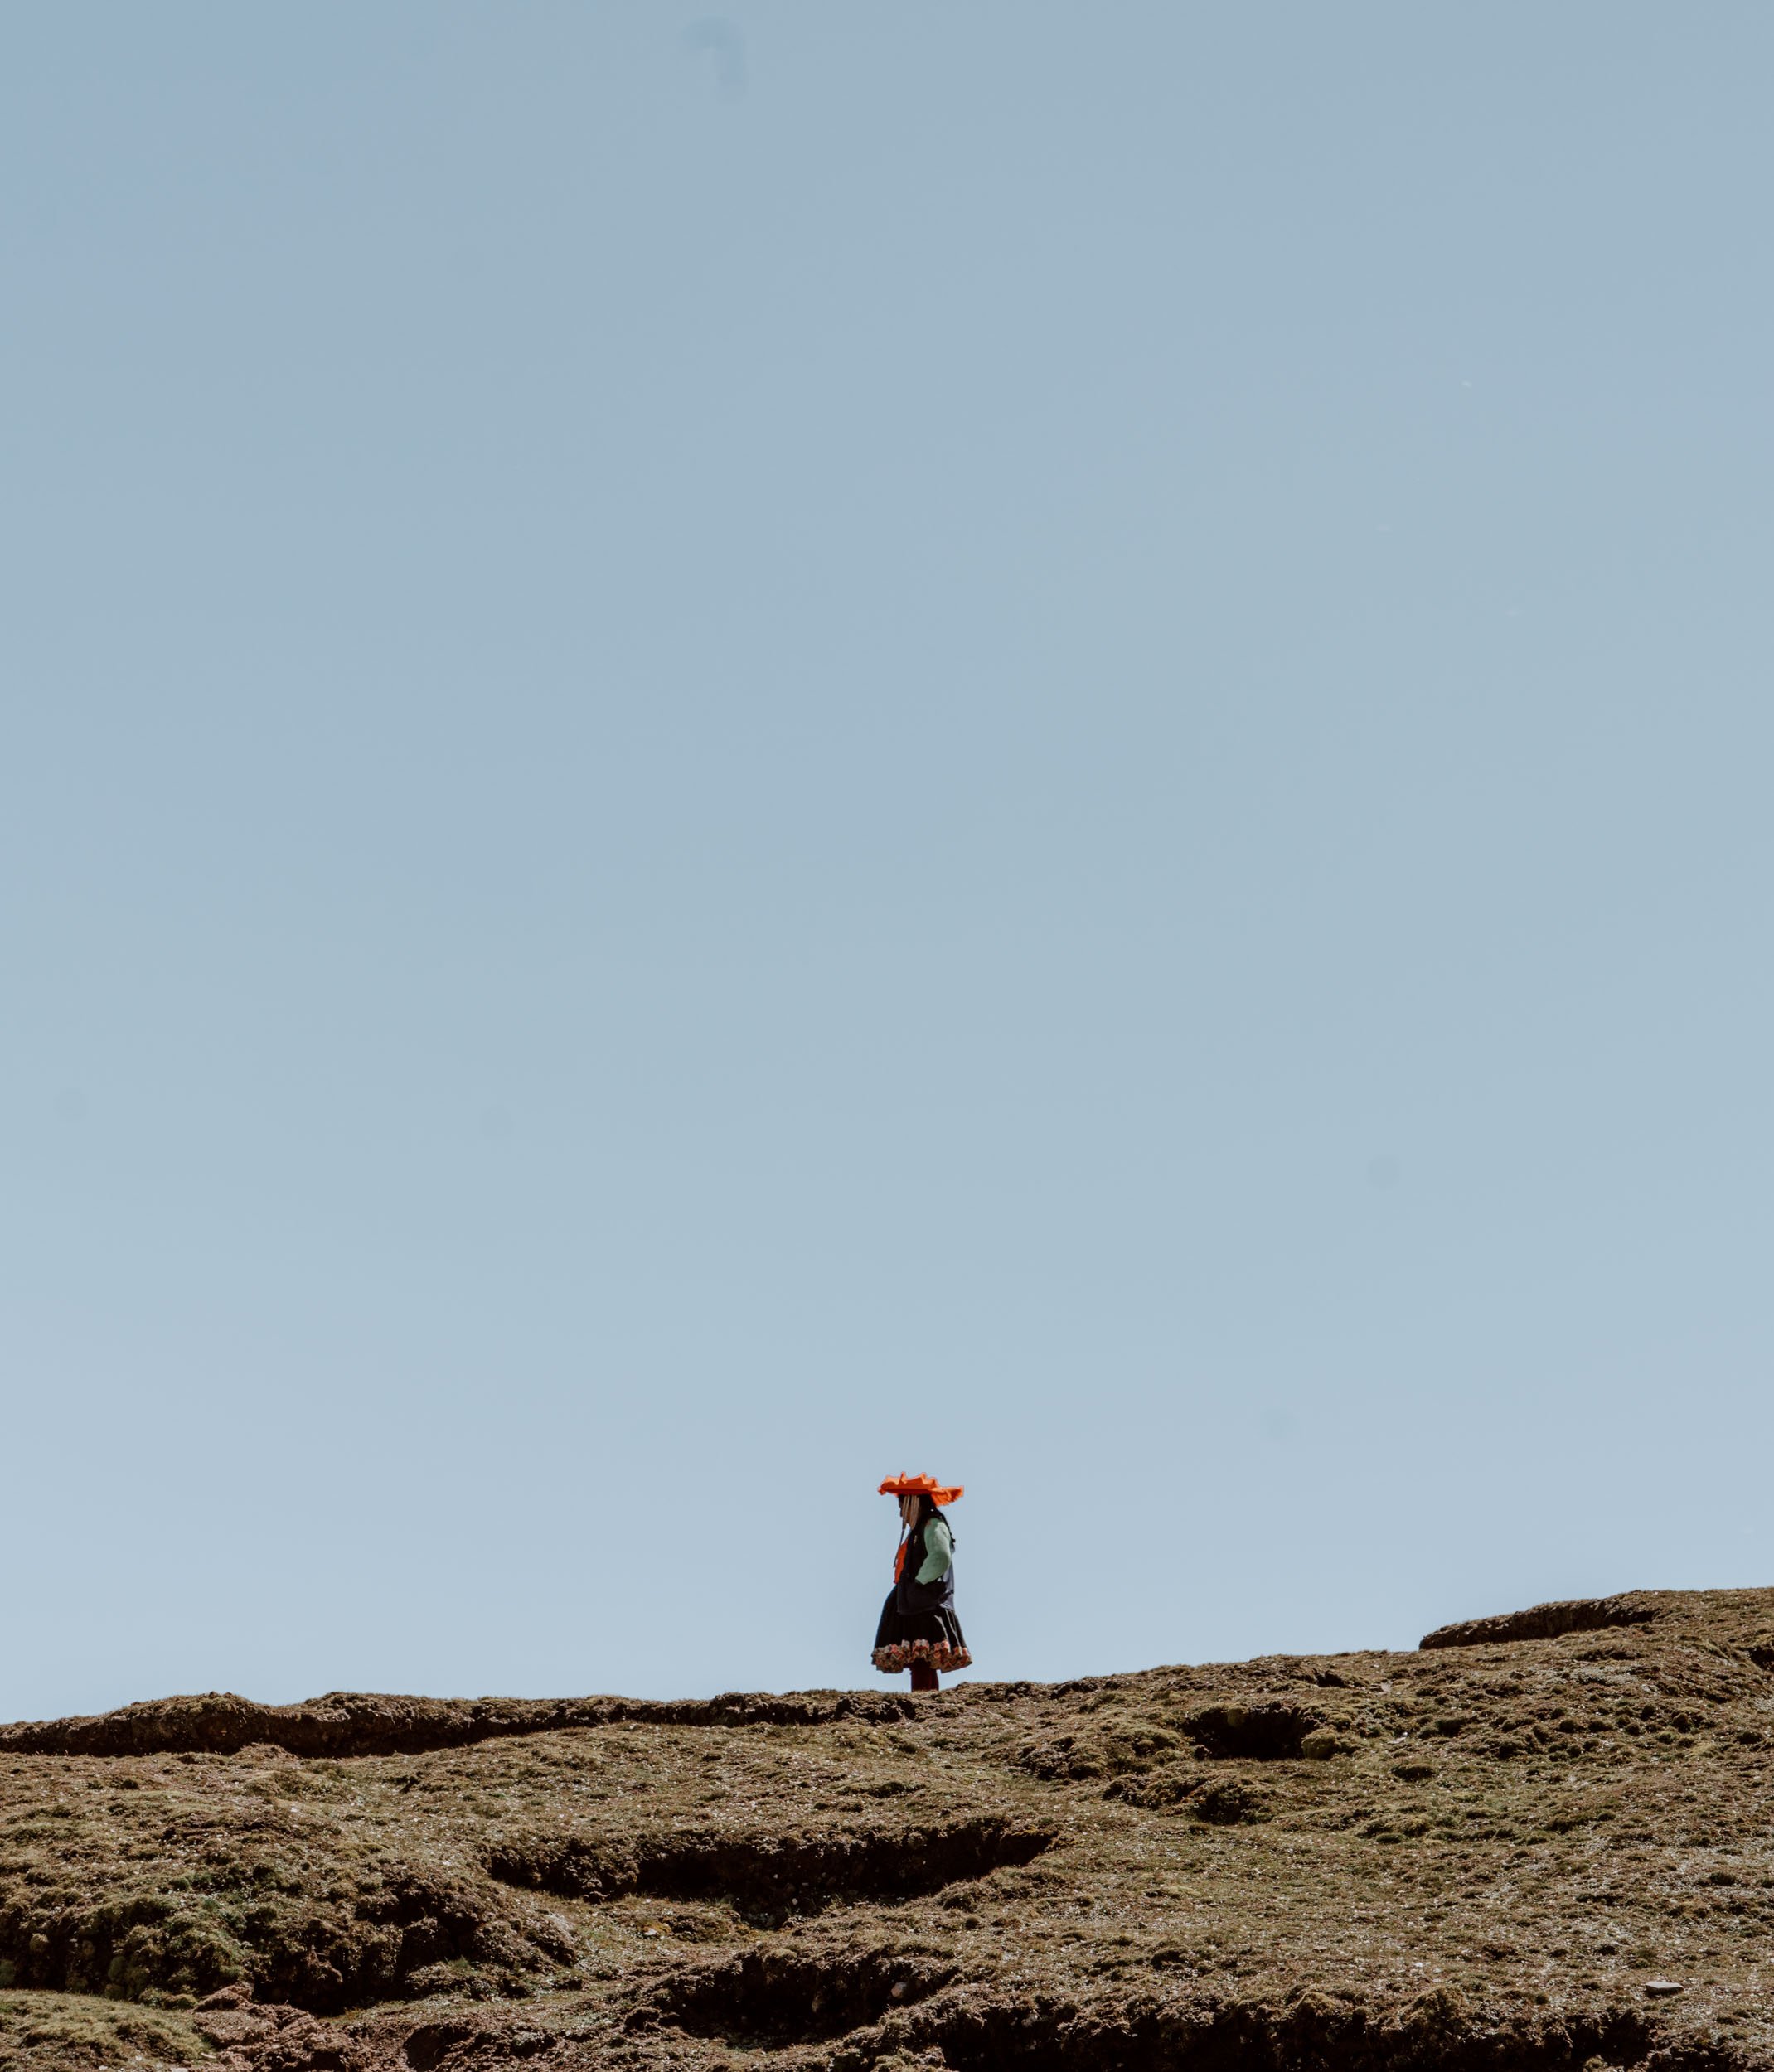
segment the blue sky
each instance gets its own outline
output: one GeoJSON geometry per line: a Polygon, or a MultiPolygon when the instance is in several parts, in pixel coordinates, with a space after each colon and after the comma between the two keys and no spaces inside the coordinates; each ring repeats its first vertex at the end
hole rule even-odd
{"type": "Polygon", "coordinates": [[[786,7],[706,15],[651,4],[66,0],[0,23],[0,1377],[9,1440],[7,1717],[189,1689],[682,1692],[860,1682],[894,1538],[881,1475],[923,1467],[969,1485],[955,1515],[961,1608],[982,1676],[1047,1677],[1281,1649],[1409,1644],[1430,1624],[1563,1594],[1769,1579],[1771,874],[1769,72],[1774,22],[1751,6],[786,7]]]}

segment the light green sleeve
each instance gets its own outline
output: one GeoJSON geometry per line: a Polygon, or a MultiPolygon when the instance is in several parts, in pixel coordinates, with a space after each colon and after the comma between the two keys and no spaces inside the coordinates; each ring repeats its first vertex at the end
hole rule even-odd
{"type": "Polygon", "coordinates": [[[946,1526],[940,1520],[932,1519],[925,1529],[926,1556],[917,1573],[915,1580],[920,1585],[939,1581],[952,1565],[952,1537],[946,1526]]]}

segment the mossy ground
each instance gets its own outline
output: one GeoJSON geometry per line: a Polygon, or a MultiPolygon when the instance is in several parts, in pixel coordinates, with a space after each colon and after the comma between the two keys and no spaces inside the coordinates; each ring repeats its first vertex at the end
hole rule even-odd
{"type": "MultiPolygon", "coordinates": [[[[114,1756],[0,1754],[0,1957],[13,2001],[91,2010],[92,2021],[164,2020],[168,2038],[214,2033],[237,2064],[274,2062],[244,2016],[178,2013],[232,1981],[322,2018],[305,2026],[359,2064],[732,2065],[753,2057],[852,2072],[908,2056],[955,2067],[1253,2065],[1774,2065],[1774,1837],[1768,1828],[1774,1722],[1774,1591],[1649,1595],[1647,1624],[1432,1652],[1283,1658],[1042,1686],[967,1685],[889,1716],[856,1716],[840,1694],[806,1698],[794,1722],[637,1716],[414,1754],[298,1759],[273,1745],[114,1756]]],[[[292,2029],[276,2065],[303,2063],[292,2029]]]]}
{"type": "Polygon", "coordinates": [[[214,2055],[188,2017],[84,1996],[51,1992],[0,1992],[0,2072],[69,2072],[78,2067],[126,2067],[141,2072],[200,2065],[214,2055]]]}

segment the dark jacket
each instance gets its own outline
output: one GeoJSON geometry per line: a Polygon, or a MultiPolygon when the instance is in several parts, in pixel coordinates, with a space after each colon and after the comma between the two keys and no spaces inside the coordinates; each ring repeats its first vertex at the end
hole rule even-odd
{"type": "Polygon", "coordinates": [[[895,1610],[903,1615],[916,1615],[952,1607],[954,1599],[954,1560],[939,1579],[927,1584],[917,1583],[916,1576],[928,1555],[924,1537],[928,1520],[909,1537],[904,1561],[895,1588],[895,1610]]]}

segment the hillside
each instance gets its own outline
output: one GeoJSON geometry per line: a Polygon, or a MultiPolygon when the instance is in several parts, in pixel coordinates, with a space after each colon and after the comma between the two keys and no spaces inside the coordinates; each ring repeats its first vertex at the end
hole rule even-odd
{"type": "Polygon", "coordinates": [[[217,2072],[425,2072],[505,2066],[865,2072],[875,2067],[1110,2072],[1112,2068],[1519,2068],[1774,2066],[1774,1851],[1767,1833],[1774,1710],[1774,1591],[1640,1594],[1445,1629],[1414,1653],[1282,1658],[1036,1686],[977,1683],[926,1699],[883,1689],[657,1704],[618,1700],[453,1702],[339,1695],[287,1708],[213,1696],[138,1706],[99,1718],[0,1728],[0,2067],[207,2063],[217,2072]]]}

